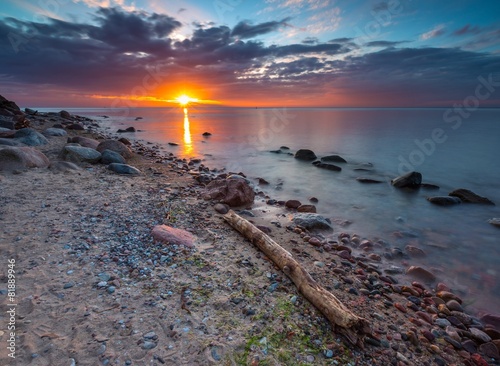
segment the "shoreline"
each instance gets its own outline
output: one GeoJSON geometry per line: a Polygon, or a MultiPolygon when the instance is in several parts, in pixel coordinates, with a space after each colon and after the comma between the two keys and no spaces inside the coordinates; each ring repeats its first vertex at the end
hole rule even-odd
{"type": "MultiPolygon", "coordinates": [[[[246,364],[286,363],[337,364],[375,365],[398,364],[474,364],[474,353],[464,352],[464,341],[481,342],[470,334],[471,325],[480,326],[475,320],[452,312],[464,313],[441,306],[433,288],[420,284],[397,284],[377,257],[376,248],[384,245],[358,236],[339,233],[312,233],[299,228],[287,228],[294,211],[267,205],[264,197],[257,195],[249,219],[270,229],[270,235],[304,265],[315,279],[360,314],[371,321],[375,336],[364,351],[353,348],[336,337],[327,321],[299,294],[291,282],[246,240],[223,223],[210,202],[202,199],[203,189],[189,173],[193,165],[172,156],[168,164],[158,162],[160,157],[145,145],[136,144],[135,151],[142,154],[131,159],[129,163],[143,171],[139,177],[126,177],[114,174],[101,165],[85,165],[86,169],[74,172],[56,173],[36,169],[2,176],[2,200],[11,205],[17,204],[8,194],[18,194],[19,184],[29,178],[31,198],[21,197],[23,213],[35,212],[37,220],[48,220],[40,214],[48,208],[54,221],[43,221],[48,227],[41,232],[27,231],[32,236],[3,232],[1,239],[25,269],[33,290],[22,289],[23,275],[19,279],[26,305],[25,341],[37,356],[22,359],[33,364],[47,364],[47,356],[40,350],[53,342],[57,351],[46,351],[75,361],[77,365],[92,364],[77,343],[83,342],[96,347],[94,359],[107,364],[127,364],[123,351],[136,350],[134,356],[129,355],[130,364],[145,364],[147,358],[159,364],[246,364]],[[189,230],[199,239],[195,250],[153,244],[150,231],[154,225],[163,223],[189,230]],[[52,268],[37,239],[51,247],[49,253],[63,263],[52,261],[62,269],[52,268]],[[56,324],[51,310],[68,310],[69,321],[56,324]],[[6,244],[8,243],[30,250],[36,264],[6,244]],[[458,321],[452,329],[445,321],[436,323],[435,319],[451,318],[458,321]],[[144,311],[160,321],[135,319],[144,311]],[[86,321],[91,316],[93,333],[88,335],[86,321]],[[82,307],[87,295],[97,296],[82,307]],[[81,218],[60,220],[63,214],[81,218]],[[51,331],[34,331],[43,325],[51,331]],[[75,324],[78,331],[75,336],[70,328],[75,324]],[[81,273],[77,280],[72,280],[76,271],[81,273]],[[139,329],[144,321],[149,329],[139,329]],[[40,278],[46,279],[48,283],[37,283],[40,278]],[[78,302],[70,307],[69,298],[78,302]],[[183,302],[189,310],[180,307],[183,302]]],[[[65,142],[62,137],[53,137],[58,140],[53,146],[39,147],[54,161],[65,142]]],[[[70,132],[76,136],[105,137],[96,126],[95,135],[84,132],[70,132]]],[[[28,215],[21,220],[27,227],[33,224],[28,215]]],[[[51,127],[49,122],[34,128],[51,127]]]]}

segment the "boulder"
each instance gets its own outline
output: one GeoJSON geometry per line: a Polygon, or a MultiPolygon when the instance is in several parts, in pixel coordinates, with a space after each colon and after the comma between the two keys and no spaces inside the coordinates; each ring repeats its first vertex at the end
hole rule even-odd
{"type": "Polygon", "coordinates": [[[480,318],[480,320],[484,325],[489,326],[490,326],[498,331],[500,331],[500,314],[493,314],[487,313],[480,318]]]}
{"type": "Polygon", "coordinates": [[[220,214],[227,214],[225,213],[229,212],[230,207],[226,204],[218,203],[215,205],[214,206],[214,210],[220,214]]]}
{"type": "Polygon", "coordinates": [[[245,178],[238,178],[233,176],[233,178],[221,179],[219,178],[211,181],[206,187],[203,197],[208,200],[217,200],[230,206],[231,207],[236,207],[251,204],[253,203],[255,196],[255,192],[245,178]]]}
{"type": "Polygon", "coordinates": [[[123,156],[126,160],[132,158],[133,154],[132,152],[126,145],[119,141],[115,140],[108,139],[101,142],[99,144],[96,149],[97,151],[101,152],[108,149],[116,152],[123,156]]]}
{"type": "Polygon", "coordinates": [[[318,161],[316,161],[312,164],[319,168],[325,169],[333,171],[341,171],[342,169],[342,168],[338,166],[333,164],[325,163],[318,161]]]}
{"type": "Polygon", "coordinates": [[[426,283],[431,283],[435,281],[436,280],[436,276],[434,274],[427,270],[419,266],[411,266],[407,269],[406,274],[413,277],[426,283]]]}
{"type": "Polygon", "coordinates": [[[52,171],[61,172],[71,171],[76,170],[81,170],[81,168],[77,165],[71,162],[65,161],[55,161],[51,163],[49,167],[52,171]]]}
{"type": "Polygon", "coordinates": [[[0,127],[10,129],[10,130],[14,130],[15,128],[15,122],[11,116],[8,116],[0,115],[0,127]]]}
{"type": "Polygon", "coordinates": [[[295,154],[294,156],[296,159],[308,161],[314,160],[317,158],[316,154],[312,151],[308,149],[299,149],[295,154]]]}
{"type": "Polygon", "coordinates": [[[122,129],[117,130],[117,133],[135,132],[136,132],[136,129],[133,127],[129,127],[124,130],[122,129]]]}
{"type": "Polygon", "coordinates": [[[101,157],[101,161],[99,161],[103,164],[109,164],[114,163],[125,164],[126,160],[118,153],[114,151],[107,149],[102,152],[101,157]]]}
{"type": "Polygon", "coordinates": [[[0,170],[15,170],[27,168],[45,168],[49,166],[50,162],[48,158],[42,153],[34,148],[28,147],[6,147],[0,150],[0,170]]]}
{"type": "Polygon", "coordinates": [[[64,129],[58,128],[49,128],[42,132],[43,135],[48,136],[66,136],[67,134],[67,133],[64,129]]]}
{"type": "Polygon", "coordinates": [[[332,162],[343,163],[347,163],[347,161],[345,159],[338,155],[331,155],[323,157],[321,159],[322,162],[332,162]]]}
{"type": "Polygon", "coordinates": [[[422,174],[418,172],[413,171],[398,177],[392,180],[391,179],[391,183],[394,187],[401,188],[406,188],[404,187],[413,188],[418,188],[422,182],[422,174]]]}
{"type": "Polygon", "coordinates": [[[410,256],[415,257],[425,257],[426,255],[426,254],[422,249],[412,245],[407,245],[405,248],[406,251],[410,256]]]}
{"type": "Polygon", "coordinates": [[[209,132],[205,132],[201,135],[207,137],[212,135],[213,134],[209,132]]]}
{"type": "Polygon", "coordinates": [[[316,229],[333,230],[330,220],[318,214],[314,213],[298,213],[293,216],[292,221],[294,224],[302,227],[308,229],[316,229]]]}
{"type": "Polygon", "coordinates": [[[26,145],[19,141],[15,139],[9,138],[0,138],[0,145],[7,146],[26,146],[26,145]]]}
{"type": "Polygon", "coordinates": [[[370,184],[374,184],[383,183],[383,181],[378,180],[370,178],[361,177],[357,177],[356,180],[361,183],[370,184]]]}
{"type": "Polygon", "coordinates": [[[459,197],[445,196],[435,196],[433,197],[428,197],[427,200],[432,203],[437,205],[446,206],[458,204],[462,203],[462,202],[459,197]]]}
{"type": "Polygon", "coordinates": [[[66,127],[66,129],[71,130],[77,130],[81,131],[85,130],[84,126],[78,123],[73,123],[75,124],[71,124],[66,127]]]}
{"type": "Polygon", "coordinates": [[[70,113],[69,112],[65,110],[61,110],[59,113],[60,116],[65,119],[70,119],[72,118],[70,113]]]}
{"type": "Polygon", "coordinates": [[[315,205],[307,204],[303,204],[305,205],[301,205],[297,208],[297,212],[304,212],[311,213],[315,213],[317,212],[316,207],[315,205]]]}
{"type": "Polygon", "coordinates": [[[300,206],[302,205],[300,201],[296,200],[288,200],[285,202],[285,206],[288,208],[296,209],[300,206]]]}
{"type": "Polygon", "coordinates": [[[195,236],[187,231],[181,229],[175,228],[165,225],[158,225],[153,228],[152,233],[153,238],[158,242],[171,245],[181,245],[190,248],[194,248],[194,245],[196,238],[195,236]]]}
{"type": "Polygon", "coordinates": [[[121,142],[125,145],[130,146],[132,145],[130,141],[131,140],[126,139],[128,138],[122,137],[121,138],[117,140],[120,142],[121,142]]]}
{"type": "Polygon", "coordinates": [[[457,189],[449,193],[449,196],[456,197],[458,197],[462,202],[467,203],[485,204],[490,205],[495,205],[495,203],[488,199],[488,198],[480,196],[473,192],[467,189],[457,189]]]}
{"type": "Polygon", "coordinates": [[[101,158],[101,153],[91,148],[79,146],[74,146],[66,145],[63,149],[60,155],[62,159],[76,163],[84,162],[91,163],[97,163],[101,158]]]}
{"type": "Polygon", "coordinates": [[[112,163],[108,165],[108,168],[118,174],[131,175],[140,175],[141,171],[138,169],[132,166],[125,164],[116,163],[112,163]]]}
{"type": "Polygon", "coordinates": [[[48,143],[48,141],[45,136],[44,136],[33,129],[29,128],[23,128],[15,132],[14,138],[18,141],[28,146],[37,146],[44,145],[48,143]]]}
{"type": "Polygon", "coordinates": [[[71,143],[76,143],[84,147],[92,148],[93,149],[97,150],[98,145],[99,147],[100,142],[94,139],[89,138],[81,136],[76,136],[67,140],[71,143]]]}
{"type": "Polygon", "coordinates": [[[39,111],[29,108],[25,108],[25,113],[29,115],[36,115],[38,112],[39,111]]]}
{"type": "Polygon", "coordinates": [[[0,95],[0,108],[8,110],[14,113],[20,111],[20,109],[15,102],[7,100],[6,98],[0,95]]]}

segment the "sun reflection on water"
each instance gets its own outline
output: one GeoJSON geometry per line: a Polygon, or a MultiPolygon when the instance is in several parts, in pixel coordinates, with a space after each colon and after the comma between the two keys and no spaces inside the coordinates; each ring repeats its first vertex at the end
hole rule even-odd
{"type": "Polygon", "coordinates": [[[188,114],[188,109],[184,107],[184,125],[183,123],[184,129],[184,154],[187,155],[191,155],[193,151],[192,137],[191,135],[190,128],[190,124],[188,114]]]}

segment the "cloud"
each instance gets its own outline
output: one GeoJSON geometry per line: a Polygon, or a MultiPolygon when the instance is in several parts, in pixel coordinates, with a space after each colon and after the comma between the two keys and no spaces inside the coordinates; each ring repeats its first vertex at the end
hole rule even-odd
{"type": "Polygon", "coordinates": [[[474,26],[474,27],[469,24],[467,24],[461,28],[454,31],[453,34],[453,35],[457,36],[461,36],[473,34],[477,34],[481,32],[480,28],[474,26]]]}
{"type": "Polygon", "coordinates": [[[445,33],[445,29],[444,25],[439,25],[427,32],[422,34],[420,37],[423,40],[427,40],[438,37],[444,34],[445,33]]]}
{"type": "Polygon", "coordinates": [[[242,21],[237,24],[233,29],[231,35],[238,38],[243,39],[253,38],[257,36],[266,34],[277,30],[282,27],[288,26],[288,22],[291,18],[286,18],[280,21],[273,21],[262,23],[256,25],[252,25],[249,21],[242,21]]]}
{"type": "Polygon", "coordinates": [[[406,43],[409,41],[386,41],[383,40],[379,41],[372,41],[365,44],[366,47],[392,47],[396,46],[400,44],[406,43]]]}

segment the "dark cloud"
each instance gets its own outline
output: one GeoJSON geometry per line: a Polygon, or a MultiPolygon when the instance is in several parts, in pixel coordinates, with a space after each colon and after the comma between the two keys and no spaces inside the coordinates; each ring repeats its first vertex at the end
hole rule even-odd
{"type": "Polygon", "coordinates": [[[319,39],[315,37],[306,37],[302,42],[303,44],[307,44],[312,45],[310,44],[315,44],[319,43],[319,39]]]}
{"type": "Polygon", "coordinates": [[[237,37],[243,39],[253,38],[257,36],[266,34],[274,31],[284,26],[288,26],[287,22],[291,19],[290,18],[286,18],[280,21],[273,21],[262,23],[256,25],[252,25],[250,21],[242,21],[237,24],[233,29],[231,33],[232,37],[237,37]]]}
{"type": "Polygon", "coordinates": [[[394,47],[400,44],[408,42],[409,41],[385,41],[381,40],[383,41],[374,41],[366,43],[365,46],[370,47],[394,47]]]}
{"type": "Polygon", "coordinates": [[[453,32],[453,35],[457,36],[472,35],[470,34],[474,35],[480,33],[481,31],[478,27],[468,24],[453,32]]]}

